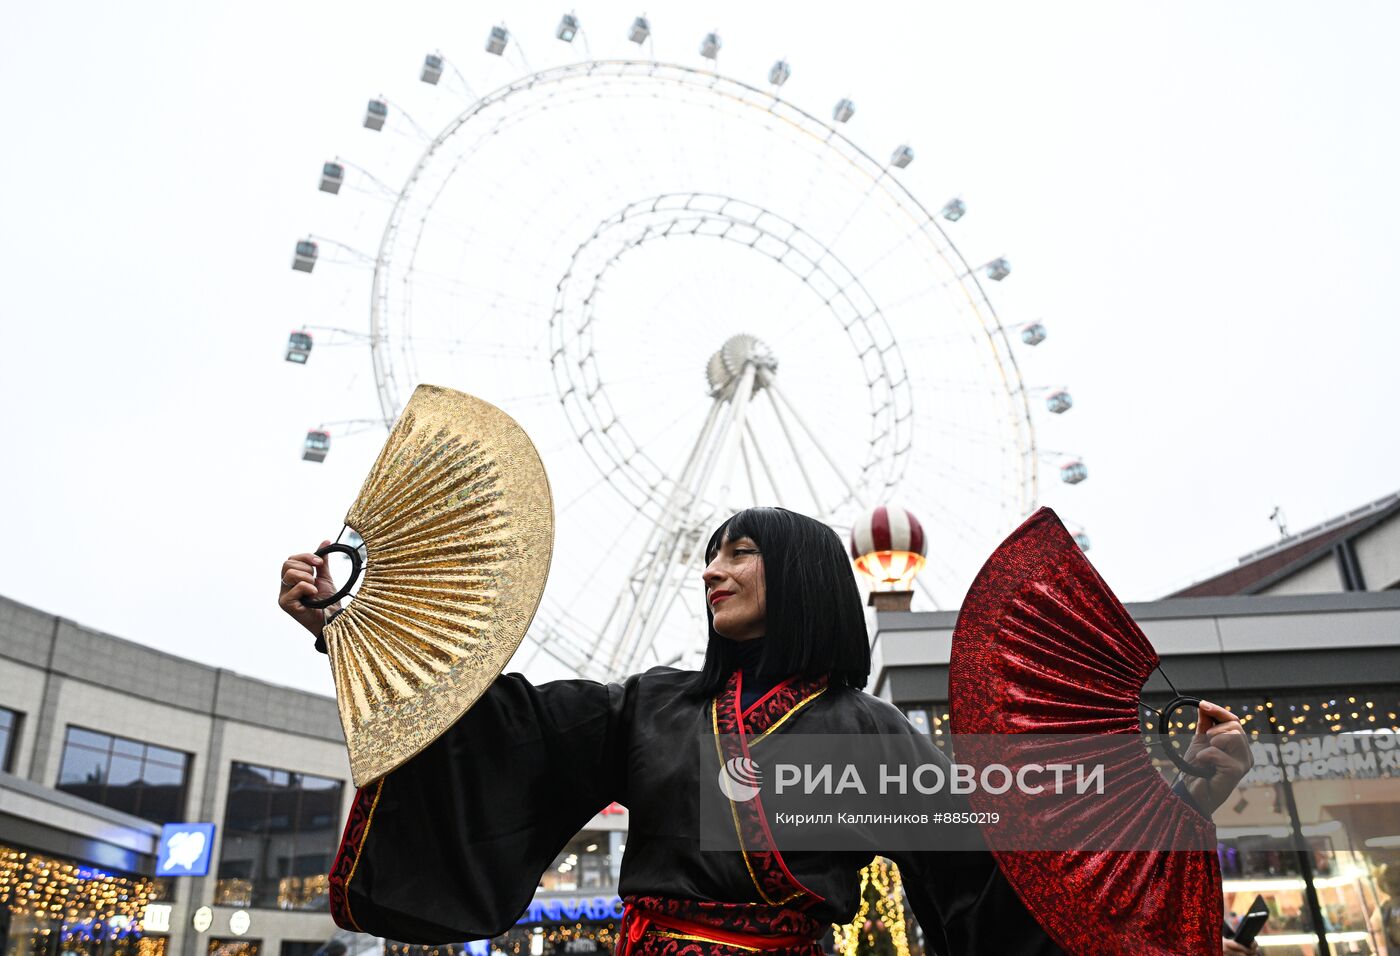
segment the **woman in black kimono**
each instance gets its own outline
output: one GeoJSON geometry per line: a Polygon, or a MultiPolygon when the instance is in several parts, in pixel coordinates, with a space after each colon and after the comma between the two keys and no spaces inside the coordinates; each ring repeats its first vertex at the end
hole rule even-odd
{"type": "MultiPolygon", "coordinates": [[[[823,524],[785,510],[763,508],[739,512],[712,534],[703,577],[711,626],[703,671],[658,667],[615,684],[568,679],[534,686],[517,674],[503,674],[449,732],[399,768],[358,791],[330,877],[332,914],[341,927],[407,942],[439,943],[496,937],[511,927],[530,903],[540,877],[570,839],[600,810],[615,800],[629,809],[629,831],[618,887],[626,908],[619,934],[619,956],[726,956],[758,950],[778,956],[816,956],[828,926],[852,919],[859,903],[859,872],[871,853],[778,852],[757,800],[733,803],[739,849],[729,853],[700,850],[700,788],[715,785],[718,762],[702,766],[693,743],[699,734],[751,742],[770,732],[921,736],[893,705],[863,693],[871,664],[860,597],[840,538],[823,524]]],[[[915,852],[889,848],[931,951],[940,954],[1054,954],[1063,952],[1032,917],[987,851],[915,852]]],[[[299,599],[335,593],[322,559],[299,554],[283,565],[281,606],[319,638],[324,618],[299,599]]],[[[1224,795],[1242,775],[1222,770],[1210,783],[1224,795]]],[[[1201,792],[1196,799],[1214,806],[1214,793],[1201,792]]]]}

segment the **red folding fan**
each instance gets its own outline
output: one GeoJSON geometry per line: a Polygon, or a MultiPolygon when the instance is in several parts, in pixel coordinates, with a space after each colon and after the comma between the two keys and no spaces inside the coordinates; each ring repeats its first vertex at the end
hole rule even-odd
{"type": "MultiPolygon", "coordinates": [[[[1074,849],[1016,850],[1015,832],[985,830],[1003,873],[1047,932],[1070,954],[1190,954],[1219,952],[1222,920],[1221,882],[1213,824],[1176,795],[1153,764],[1140,732],[1140,698],[1144,684],[1159,662],[1157,653],[1051,510],[1043,507],[1005,540],[979,572],[965,600],[953,636],[950,670],[950,714],[954,735],[1076,735],[1108,761],[1112,787],[1106,796],[1018,793],[993,798],[974,792],[973,809],[1012,809],[1011,831],[1075,833],[1074,849]],[[1126,842],[1153,849],[1111,849],[1126,842]]],[[[958,760],[976,765],[991,754],[985,736],[958,746],[958,760]]],[[[1026,758],[1041,744],[1034,737],[1000,738],[1000,751],[1026,758]]],[[[1167,754],[1184,772],[1203,777],[1210,771],[1192,766],[1167,745],[1167,754]]],[[[1159,717],[1194,699],[1178,696],[1159,717]]]]}

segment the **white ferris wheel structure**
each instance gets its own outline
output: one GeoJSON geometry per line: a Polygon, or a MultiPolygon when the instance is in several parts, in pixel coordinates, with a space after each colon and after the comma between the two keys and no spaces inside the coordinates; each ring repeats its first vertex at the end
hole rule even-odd
{"type": "Polygon", "coordinates": [[[476,394],[512,414],[534,439],[549,473],[557,516],[554,567],[524,653],[549,656],[576,674],[605,680],[658,663],[692,663],[706,633],[699,578],[708,534],[726,515],[753,504],[776,504],[817,517],[842,533],[876,504],[902,503],[918,514],[932,542],[918,598],[928,607],[954,607],[994,542],[1037,506],[1048,462],[1067,485],[1088,474],[1078,457],[1041,448],[1036,430],[1072,405],[1068,390],[1023,382],[1017,353],[1046,339],[1041,322],[1003,323],[988,292],[1011,272],[1006,258],[966,259],[953,240],[967,205],[957,197],[926,205],[902,183],[915,154],[910,144],[888,143],[874,156],[849,135],[856,104],[844,98],[816,114],[783,97],[793,67],[779,59],[761,83],[721,73],[719,34],[700,36],[688,62],[659,60],[644,16],[591,41],[573,13],[547,38],[524,37],[535,60],[545,51],[569,62],[536,70],[505,24],[486,28],[484,48],[459,61],[434,50],[418,66],[412,116],[402,99],[377,96],[366,105],[363,127],[393,144],[376,163],[335,158],[322,167],[320,190],[361,208],[346,237],[310,233],[296,245],[293,268],[306,274],[341,267],[367,279],[368,301],[346,302],[330,324],[293,331],[285,356],[301,366],[324,345],[347,344],[373,372],[357,415],[310,430],[303,457],[323,463],[333,439],[392,425],[415,385],[427,381],[476,394]]]}

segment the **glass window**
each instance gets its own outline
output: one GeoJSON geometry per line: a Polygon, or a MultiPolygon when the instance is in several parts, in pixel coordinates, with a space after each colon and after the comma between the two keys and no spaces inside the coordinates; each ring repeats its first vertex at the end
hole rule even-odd
{"type": "Polygon", "coordinates": [[[112,739],[112,753],[135,758],[139,761],[144,755],[147,748],[146,744],[125,738],[116,737],[112,739]]]}
{"type": "Polygon", "coordinates": [[[12,772],[13,758],[18,739],[20,722],[22,716],[19,712],[0,707],[0,770],[12,772]]]}
{"type": "Polygon", "coordinates": [[[110,749],[111,739],[108,735],[86,730],[82,728],[69,726],[68,731],[68,742],[73,745],[85,746],[106,752],[110,749]]]}
{"type": "Polygon", "coordinates": [[[108,760],[108,754],[91,751],[80,747],[70,746],[65,749],[63,762],[60,772],[59,789],[66,789],[81,785],[94,785],[100,790],[104,784],[108,760]]]}
{"type": "Polygon", "coordinates": [[[128,787],[140,783],[142,779],[142,758],[114,754],[111,759],[107,783],[113,787],[128,787]]]}
{"type": "Polygon", "coordinates": [[[141,741],[71,726],[67,730],[57,789],[159,823],[184,821],[190,755],[141,741]]]}
{"type": "Polygon", "coordinates": [[[279,956],[314,956],[325,944],[320,941],[309,941],[283,940],[280,944],[279,956]]]}
{"type": "Polygon", "coordinates": [[[230,939],[211,938],[208,942],[207,951],[208,956],[259,956],[262,946],[262,940],[238,938],[230,939]]]}
{"type": "Polygon", "coordinates": [[[948,702],[917,702],[902,705],[905,715],[915,727],[923,732],[938,736],[951,734],[948,702]]]}
{"type": "Polygon", "coordinates": [[[177,751],[167,749],[153,745],[148,745],[146,756],[147,761],[182,768],[184,765],[185,755],[177,751]]]}
{"type": "Polygon", "coordinates": [[[906,717],[915,728],[925,734],[931,733],[931,729],[929,713],[926,709],[918,707],[914,707],[906,709],[906,717]]]}
{"type": "Polygon", "coordinates": [[[327,910],[328,901],[327,873],[338,844],[343,781],[235,762],[231,768],[216,890],[216,902],[222,905],[295,910],[327,910]]]}
{"type": "Polygon", "coordinates": [[[549,892],[588,892],[600,893],[614,890],[616,885],[616,871],[620,864],[620,835],[606,831],[583,831],[570,841],[540,878],[538,889],[549,892]]]}
{"type": "MultiPolygon", "coordinates": [[[[1388,911],[1387,864],[1395,862],[1395,847],[1400,845],[1400,762],[1395,732],[1400,729],[1400,686],[1294,689],[1274,694],[1215,691],[1203,695],[1235,712],[1252,738],[1256,766],[1213,816],[1217,830],[1227,919],[1242,913],[1257,895],[1263,895],[1272,914],[1260,937],[1262,946],[1288,948],[1279,936],[1309,937],[1309,944],[1298,951],[1314,953],[1318,928],[1308,896],[1309,883],[1320,907],[1318,915],[1335,952],[1386,952],[1381,935],[1388,911]]],[[[1195,726],[1195,708],[1182,708],[1173,716],[1171,731],[1178,749],[1187,746],[1195,726]]],[[[1159,707],[1167,702],[1163,697],[1147,701],[1159,707]]],[[[1163,767],[1174,778],[1175,767],[1163,767]]]]}
{"type": "Polygon", "coordinates": [[[143,780],[149,786],[178,784],[183,774],[183,768],[155,762],[147,759],[143,773],[143,780]]]}

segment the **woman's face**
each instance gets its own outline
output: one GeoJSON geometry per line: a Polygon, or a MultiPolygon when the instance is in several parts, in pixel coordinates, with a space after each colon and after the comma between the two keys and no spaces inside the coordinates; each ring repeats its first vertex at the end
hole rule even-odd
{"type": "Polygon", "coordinates": [[[725,538],[703,573],[707,601],[712,609],[714,631],[731,640],[744,641],[764,636],[765,631],[766,601],[763,559],[754,541],[746,536],[731,540],[726,532],[725,538]]]}

